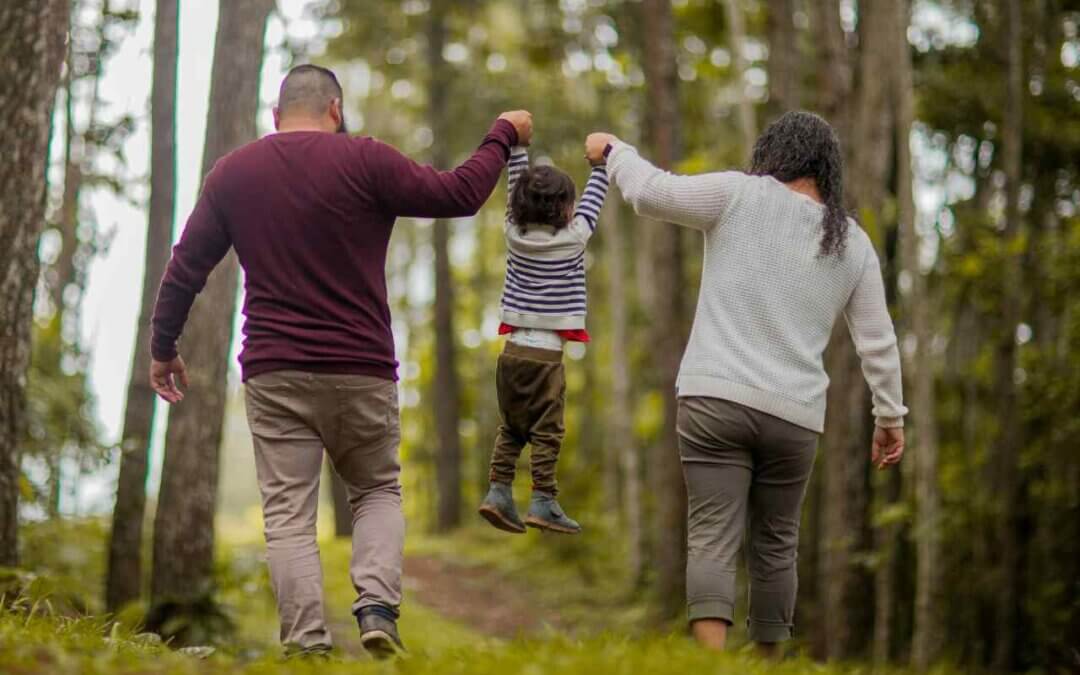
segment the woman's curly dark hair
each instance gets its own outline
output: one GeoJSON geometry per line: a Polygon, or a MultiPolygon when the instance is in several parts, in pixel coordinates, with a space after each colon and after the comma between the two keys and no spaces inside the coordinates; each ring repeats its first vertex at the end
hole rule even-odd
{"type": "Polygon", "coordinates": [[[795,111],[786,113],[769,125],[756,141],[751,158],[750,174],[770,176],[781,182],[787,183],[802,178],[813,178],[826,207],[822,225],[823,232],[820,244],[820,255],[825,256],[835,253],[842,256],[845,247],[849,215],[843,207],[843,162],[839,141],[833,128],[819,116],[808,112],[795,111]]]}
{"type": "Polygon", "coordinates": [[[528,225],[538,224],[552,226],[558,229],[566,228],[570,221],[570,208],[576,197],[576,188],[571,178],[564,172],[552,166],[538,166],[525,169],[520,175],[510,198],[510,220],[524,232],[528,225]]]}

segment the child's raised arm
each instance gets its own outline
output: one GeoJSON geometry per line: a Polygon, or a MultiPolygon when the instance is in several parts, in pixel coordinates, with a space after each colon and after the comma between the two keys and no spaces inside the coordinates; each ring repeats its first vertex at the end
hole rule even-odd
{"type": "Polygon", "coordinates": [[[598,220],[599,213],[603,205],[609,185],[608,175],[603,164],[593,167],[581,197],[575,210],[574,217],[575,224],[584,224],[587,228],[586,235],[591,235],[595,230],[598,220]]]}
{"type": "Polygon", "coordinates": [[[509,226],[511,215],[511,202],[516,185],[520,176],[528,167],[528,152],[526,146],[515,146],[511,148],[508,164],[506,221],[509,226]]]}

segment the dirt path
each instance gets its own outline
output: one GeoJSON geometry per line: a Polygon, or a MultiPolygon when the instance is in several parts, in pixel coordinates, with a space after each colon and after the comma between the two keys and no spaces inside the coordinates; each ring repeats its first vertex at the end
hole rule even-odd
{"type": "Polygon", "coordinates": [[[508,638],[535,633],[549,626],[558,628],[563,623],[557,611],[542,607],[528,589],[489,567],[454,563],[441,558],[426,556],[407,557],[404,567],[404,586],[420,603],[451,619],[485,634],[500,638],[508,638]]]}

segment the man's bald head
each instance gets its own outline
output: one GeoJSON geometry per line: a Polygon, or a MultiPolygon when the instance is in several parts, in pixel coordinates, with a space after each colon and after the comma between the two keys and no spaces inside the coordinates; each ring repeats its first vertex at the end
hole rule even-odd
{"type": "Polygon", "coordinates": [[[341,113],[342,89],[335,75],[328,69],[316,65],[306,64],[293,67],[283,79],[279,92],[279,98],[275,116],[278,125],[295,119],[316,120],[333,117],[337,130],[345,130],[341,113]]]}

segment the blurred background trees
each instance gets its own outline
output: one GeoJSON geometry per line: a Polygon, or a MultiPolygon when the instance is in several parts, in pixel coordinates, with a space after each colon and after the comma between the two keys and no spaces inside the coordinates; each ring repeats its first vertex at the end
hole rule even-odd
{"type": "MultiPolygon", "coordinates": [[[[829,416],[806,506],[800,553],[799,639],[818,658],[910,662],[921,668],[942,658],[1008,670],[1071,662],[1080,632],[1080,234],[1080,6],[1070,0],[481,0],[310,1],[304,10],[318,31],[286,46],[294,62],[313,60],[334,68],[343,82],[349,131],[380,137],[419,159],[449,168],[476,146],[498,111],[525,107],[535,115],[534,161],[552,162],[584,181],[581,142],[588,131],[610,129],[660,164],[685,173],[746,167],[753,136],[785,109],[820,111],[835,125],[846,150],[849,206],[878,248],[904,356],[910,447],[902,470],[878,475],[867,462],[872,419],[857,359],[841,321],[826,359],[832,379],[829,416]]],[[[663,624],[681,615],[684,497],[675,447],[673,378],[692,317],[702,253],[699,235],[635,217],[612,192],[588,258],[592,344],[568,351],[568,439],[559,469],[565,504],[587,527],[581,539],[515,539],[507,554],[550,557],[606,606],[633,607],[638,626],[663,624]]],[[[72,42],[55,83],[52,165],[47,216],[24,224],[31,236],[44,224],[36,311],[3,322],[5,354],[33,355],[30,379],[21,391],[18,359],[0,358],[0,421],[22,441],[0,441],[0,513],[20,495],[23,519],[58,518],[63,479],[124,459],[113,539],[127,531],[127,561],[144,519],[123,491],[145,487],[149,424],[124,436],[117,454],[97,428],[78,325],[86,260],[107,243],[80,193],[86,184],[134,188],[87,157],[121,153],[133,120],[95,113],[95,80],[136,17],[103,1],[80,0],[71,15],[72,42]],[[26,413],[7,402],[29,397],[26,413]]],[[[470,535],[497,423],[493,384],[503,260],[501,191],[476,218],[450,221],[401,220],[396,228],[387,270],[401,376],[406,505],[414,529],[470,535]]],[[[156,596],[193,592],[208,576],[218,484],[220,520],[257,506],[238,386],[226,386],[226,358],[234,318],[236,271],[224,266],[197,305],[184,344],[197,391],[171,414],[157,515],[155,558],[173,560],[167,576],[186,579],[156,596]],[[198,564],[181,552],[197,545],[198,564]]],[[[273,2],[223,3],[218,37],[232,46],[216,56],[203,172],[218,155],[254,136],[263,22],[273,2]]],[[[150,191],[148,271],[161,265],[161,227],[171,228],[170,207],[155,202],[172,178],[150,191]]],[[[154,73],[153,134],[168,126],[167,72],[154,73]]],[[[137,364],[128,399],[129,416],[147,406],[137,364]]],[[[144,594],[138,581],[109,601],[114,608],[144,594]]],[[[7,238],[14,192],[0,179],[7,238]]],[[[0,559],[14,561],[15,544],[0,529],[0,559]]],[[[163,32],[154,55],[167,70],[168,43],[163,32]]],[[[147,272],[143,303],[152,296],[159,272],[147,272]]]]}

